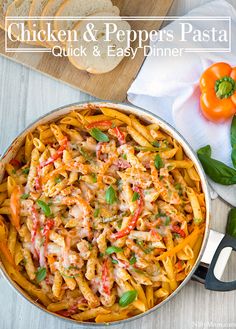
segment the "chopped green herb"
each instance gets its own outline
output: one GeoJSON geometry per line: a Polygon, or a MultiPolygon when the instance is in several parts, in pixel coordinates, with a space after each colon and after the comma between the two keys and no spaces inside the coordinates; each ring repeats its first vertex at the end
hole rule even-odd
{"type": "Polygon", "coordinates": [[[115,246],[111,246],[106,249],[106,254],[109,255],[113,253],[116,253],[123,252],[123,249],[115,246]]]}
{"type": "Polygon", "coordinates": [[[117,201],[117,197],[116,192],[112,186],[108,186],[110,187],[106,190],[105,198],[107,203],[111,205],[112,204],[117,201]]]}
{"type": "Polygon", "coordinates": [[[83,147],[81,147],[80,146],[79,151],[84,158],[88,161],[91,161],[92,159],[92,157],[85,151],[83,147]]]}
{"type": "Polygon", "coordinates": [[[97,218],[99,214],[100,210],[99,208],[96,208],[94,212],[94,218],[97,218]]]}
{"type": "Polygon", "coordinates": [[[118,228],[120,229],[122,225],[123,220],[122,219],[118,221],[117,224],[118,228]]]}
{"type": "Polygon", "coordinates": [[[170,218],[171,217],[167,216],[165,222],[165,226],[168,226],[170,223],[170,218]]]}
{"type": "Polygon", "coordinates": [[[145,250],[144,248],[144,253],[147,254],[151,253],[152,251],[152,249],[150,248],[146,248],[145,250]]]}
{"type": "Polygon", "coordinates": [[[91,174],[91,175],[93,183],[96,183],[97,181],[97,175],[94,173],[91,174]]]}
{"type": "Polygon", "coordinates": [[[22,194],[20,198],[23,200],[28,199],[30,195],[29,193],[25,193],[23,194],[22,194]]]}
{"type": "Polygon", "coordinates": [[[133,302],[134,302],[138,295],[138,292],[135,290],[129,290],[131,291],[126,291],[126,292],[122,294],[121,298],[119,300],[119,304],[121,307],[125,307],[132,303],[133,302]]]}
{"type": "Polygon", "coordinates": [[[99,257],[103,257],[105,255],[103,253],[99,253],[99,257]]]}
{"type": "Polygon", "coordinates": [[[99,129],[98,128],[94,128],[89,132],[91,136],[99,142],[109,142],[109,137],[99,129]]]}
{"type": "Polygon", "coordinates": [[[89,250],[91,251],[93,248],[93,246],[90,242],[89,244],[89,250]]]}
{"type": "Polygon", "coordinates": [[[41,267],[37,270],[36,275],[36,281],[39,282],[40,282],[46,278],[47,271],[45,267],[41,267]]]}
{"type": "Polygon", "coordinates": [[[177,233],[173,233],[173,237],[175,238],[179,238],[181,236],[177,233]]]}
{"type": "Polygon", "coordinates": [[[130,266],[131,265],[135,264],[137,260],[135,256],[132,256],[129,261],[130,266]]]}
{"type": "Polygon", "coordinates": [[[24,168],[23,170],[22,168],[22,173],[28,175],[30,170],[30,168],[24,168]]]}
{"type": "Polygon", "coordinates": [[[159,169],[164,167],[164,165],[163,161],[158,153],[155,157],[154,162],[156,168],[159,169]]]}
{"type": "Polygon", "coordinates": [[[204,220],[201,218],[194,218],[194,222],[197,226],[199,224],[204,220]]]}
{"type": "Polygon", "coordinates": [[[16,174],[16,170],[14,168],[12,171],[12,174],[16,174]]]}
{"type": "Polygon", "coordinates": [[[159,148],[160,146],[160,142],[156,141],[155,140],[152,144],[153,146],[159,148]]]}
{"type": "Polygon", "coordinates": [[[44,213],[46,217],[50,217],[52,214],[51,210],[48,204],[41,200],[38,200],[36,201],[38,205],[42,210],[44,213]]]}
{"type": "Polygon", "coordinates": [[[56,185],[57,184],[61,182],[63,180],[59,177],[56,177],[55,180],[56,185]]]}
{"type": "Polygon", "coordinates": [[[143,241],[141,240],[136,240],[136,244],[140,245],[138,246],[143,246],[143,241]]]}
{"type": "Polygon", "coordinates": [[[122,156],[123,159],[127,160],[127,156],[128,155],[124,154],[122,156]]]}
{"type": "Polygon", "coordinates": [[[112,263],[114,264],[118,264],[118,261],[114,259],[112,259],[112,263]]]}
{"type": "Polygon", "coordinates": [[[180,183],[176,183],[175,185],[175,189],[180,190],[178,189],[182,189],[182,187],[180,183]]]}
{"type": "Polygon", "coordinates": [[[40,242],[40,247],[42,247],[43,246],[45,241],[45,237],[43,237],[40,242]]]}
{"type": "Polygon", "coordinates": [[[132,198],[132,202],[134,202],[138,200],[139,198],[140,200],[140,194],[139,193],[135,191],[132,198]]]}

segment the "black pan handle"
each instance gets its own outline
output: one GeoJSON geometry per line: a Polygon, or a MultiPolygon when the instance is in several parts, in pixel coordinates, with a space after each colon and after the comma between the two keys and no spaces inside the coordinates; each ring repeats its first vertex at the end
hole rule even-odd
{"type": "Polygon", "coordinates": [[[213,257],[208,269],[205,280],[205,285],[206,289],[218,291],[226,291],[235,290],[236,288],[236,280],[228,282],[224,282],[217,279],[214,274],[214,269],[219,256],[221,251],[226,247],[230,247],[234,250],[236,251],[236,239],[227,234],[226,234],[222,240],[221,241],[213,257]]]}

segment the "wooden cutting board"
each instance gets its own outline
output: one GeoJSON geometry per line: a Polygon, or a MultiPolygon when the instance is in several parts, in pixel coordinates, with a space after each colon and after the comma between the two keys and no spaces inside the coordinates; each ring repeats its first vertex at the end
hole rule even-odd
{"type": "MultiPolygon", "coordinates": [[[[106,74],[94,75],[77,69],[69,62],[67,58],[58,58],[49,53],[5,53],[5,32],[0,30],[0,54],[29,67],[70,85],[101,99],[108,100],[122,101],[125,100],[127,91],[132,82],[135,78],[144,60],[143,52],[141,49],[137,54],[135,59],[125,58],[116,69],[106,74]]],[[[113,4],[119,7],[122,16],[165,16],[170,8],[173,0],[113,0],[113,4]]],[[[163,21],[128,21],[133,29],[145,29],[149,31],[154,29],[158,29],[161,25],[163,21]]],[[[137,45],[133,43],[133,49],[137,45]]]]}

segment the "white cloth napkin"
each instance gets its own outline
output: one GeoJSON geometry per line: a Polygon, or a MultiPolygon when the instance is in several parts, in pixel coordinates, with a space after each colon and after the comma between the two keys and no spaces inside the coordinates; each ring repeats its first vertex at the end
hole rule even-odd
{"type": "MultiPolygon", "coordinates": [[[[223,53],[186,53],[181,57],[171,57],[151,56],[147,58],[140,72],[128,91],[128,100],[132,103],[138,106],[146,109],[156,114],[168,122],[178,130],[187,140],[193,148],[195,150],[208,144],[212,146],[212,156],[230,166],[232,166],[230,155],[231,151],[230,140],[230,126],[231,120],[222,124],[215,124],[205,119],[201,113],[199,105],[199,79],[202,72],[214,62],[224,61],[236,67],[236,43],[234,39],[236,35],[236,10],[227,2],[223,0],[216,0],[194,9],[188,13],[185,17],[192,16],[231,16],[232,20],[232,51],[223,53]]],[[[211,186],[222,198],[234,206],[236,206],[236,185],[227,186],[223,186],[210,181],[211,186]]],[[[208,21],[191,21],[192,25],[203,30],[208,27],[208,21]]],[[[220,29],[227,28],[226,21],[218,21],[217,26],[220,29]]],[[[178,28],[176,21],[164,28],[174,30],[178,28]]],[[[172,47],[180,47],[176,40],[172,47]]],[[[218,195],[213,193],[212,198],[218,195]]],[[[213,47],[218,47],[215,43],[213,47]]],[[[169,47],[168,43],[165,47],[169,47]]]]}

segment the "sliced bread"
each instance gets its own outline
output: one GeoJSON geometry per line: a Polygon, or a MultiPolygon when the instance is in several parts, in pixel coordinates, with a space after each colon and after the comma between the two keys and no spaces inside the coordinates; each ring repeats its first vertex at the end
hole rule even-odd
{"type": "Polygon", "coordinates": [[[105,23],[114,22],[117,26],[118,30],[130,30],[130,26],[129,23],[121,19],[112,21],[104,19],[105,20],[93,20],[94,16],[112,16],[112,13],[102,12],[91,16],[91,21],[89,20],[79,22],[75,28],[77,32],[78,37],[78,41],[67,42],[67,49],[68,57],[70,61],[73,65],[79,69],[87,71],[94,74],[99,74],[108,72],[114,69],[121,62],[124,57],[124,51],[127,47],[127,41],[126,39],[121,42],[117,40],[116,36],[111,36],[109,41],[105,40],[105,23]],[[94,30],[99,31],[96,36],[96,41],[91,41],[87,42],[84,38],[84,34],[87,30],[86,25],[92,22],[94,25],[94,30]],[[74,49],[79,48],[81,45],[86,51],[86,56],[74,56],[71,51],[74,49]],[[112,48],[116,51],[119,49],[123,49],[123,53],[119,56],[115,55],[110,57],[108,53],[108,48],[112,48]],[[95,56],[94,52],[95,46],[99,50],[100,54],[99,56],[95,56]]]}
{"type": "MultiPolygon", "coordinates": [[[[29,16],[41,16],[42,12],[44,8],[48,2],[48,0],[32,0],[32,1],[29,12],[29,16]]],[[[39,20],[35,20],[31,19],[29,20],[28,21],[28,26],[32,33],[34,31],[38,32],[40,28],[40,22],[39,20]]],[[[37,44],[44,46],[46,46],[46,43],[40,40],[37,40],[37,44]]]]}
{"type": "Polygon", "coordinates": [[[0,27],[3,29],[5,29],[5,18],[7,10],[8,7],[12,4],[14,0],[0,0],[0,27]]]}
{"type": "MultiPolygon", "coordinates": [[[[33,0],[16,0],[7,8],[6,15],[7,16],[14,16],[18,17],[23,16],[29,16],[29,12],[32,1],[33,0]]],[[[18,37],[20,36],[20,30],[16,27],[18,26],[13,25],[11,30],[13,35],[17,38],[18,37]]],[[[28,23],[27,20],[22,20],[21,23],[24,23],[25,27],[28,27],[28,23]]],[[[26,43],[35,45],[35,42],[29,41],[26,42],[26,43]]]]}
{"type": "MultiPolygon", "coordinates": [[[[49,16],[53,17],[59,8],[65,1],[66,0],[49,0],[45,7],[44,8],[41,15],[43,17],[49,16]]],[[[40,23],[40,29],[44,30],[45,32],[47,29],[47,25],[49,24],[52,31],[54,26],[53,22],[55,21],[51,20],[41,20],[40,23]]],[[[49,47],[53,48],[55,46],[61,46],[61,44],[58,40],[58,42],[54,41],[47,41],[46,43],[49,47]]]]}
{"type": "MultiPolygon", "coordinates": [[[[97,12],[111,12],[113,6],[111,1],[109,0],[67,0],[62,4],[58,10],[55,15],[55,18],[59,16],[67,17],[70,16],[76,17],[77,16],[89,16],[94,14],[97,12]]],[[[75,24],[77,22],[70,20],[65,20],[67,19],[63,20],[55,20],[54,24],[55,30],[59,31],[60,30],[71,30],[75,24]]]]}

